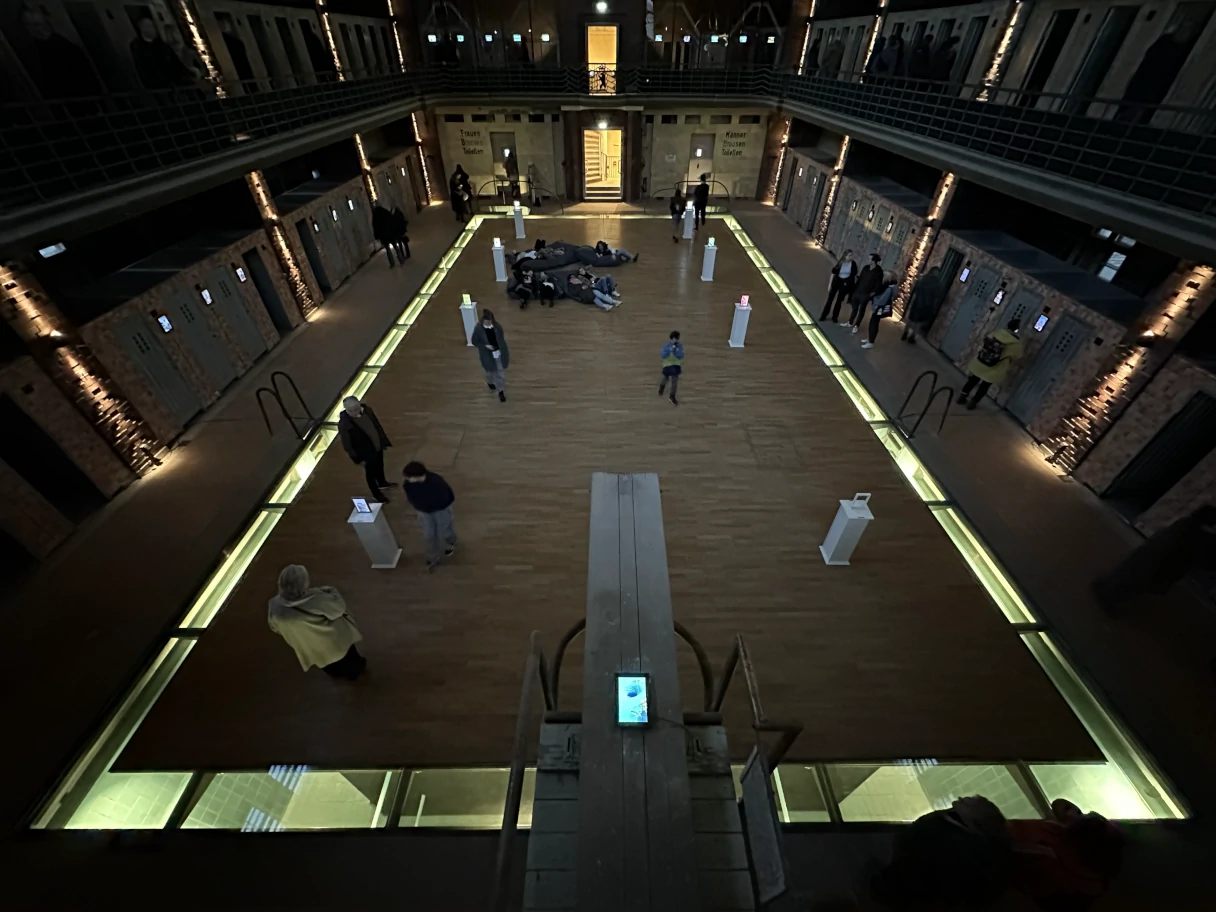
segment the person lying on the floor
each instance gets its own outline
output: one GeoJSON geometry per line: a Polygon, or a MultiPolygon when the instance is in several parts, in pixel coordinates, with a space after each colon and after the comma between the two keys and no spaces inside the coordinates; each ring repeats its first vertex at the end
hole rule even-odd
{"type": "Polygon", "coordinates": [[[594,289],[616,299],[616,305],[620,304],[620,292],[618,291],[616,281],[610,276],[597,276],[591,272],[591,270],[585,267],[580,267],[577,271],[578,275],[582,276],[590,280],[594,289]]]}
{"type": "Polygon", "coordinates": [[[638,255],[630,252],[622,248],[616,248],[609,245],[604,241],[600,239],[595,246],[595,253],[600,256],[611,256],[617,258],[619,262],[638,261],[638,255]]]}
{"type": "Polygon", "coordinates": [[[560,288],[554,278],[549,273],[524,270],[515,270],[513,279],[506,289],[508,297],[519,300],[521,309],[526,309],[530,300],[539,300],[542,305],[547,304],[552,307],[555,299],[559,297],[566,297],[564,286],[560,288]]]}
{"type": "Polygon", "coordinates": [[[603,310],[611,310],[620,303],[607,293],[596,288],[592,277],[581,270],[570,275],[567,284],[568,293],[570,297],[585,304],[593,304],[603,310]]]}

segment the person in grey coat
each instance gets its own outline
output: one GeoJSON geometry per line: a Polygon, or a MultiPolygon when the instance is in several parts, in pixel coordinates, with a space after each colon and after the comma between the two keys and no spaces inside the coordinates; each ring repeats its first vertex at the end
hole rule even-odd
{"type": "Polygon", "coordinates": [[[509,350],[503,328],[496,321],[492,312],[486,308],[482,313],[482,318],[473,331],[471,338],[472,344],[476,347],[481,365],[485,373],[487,385],[491,391],[497,391],[499,400],[505,403],[505,372],[509,365],[509,350]]]}

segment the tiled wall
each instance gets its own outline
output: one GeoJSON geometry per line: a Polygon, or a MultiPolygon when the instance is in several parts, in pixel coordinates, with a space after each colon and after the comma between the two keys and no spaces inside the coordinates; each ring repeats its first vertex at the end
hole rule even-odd
{"type": "MultiPolygon", "coordinates": [[[[1093,378],[1110,349],[1126,332],[1124,327],[1079,304],[1057,291],[1021,273],[989,254],[964,242],[946,230],[939,234],[925,268],[940,266],[950,246],[960,251],[973,267],[986,266],[1007,283],[1005,301],[1010,301],[1019,289],[1027,288],[1042,296],[1042,306],[1051,309],[1051,316],[1057,326],[1061,317],[1072,314],[1093,328],[1095,337],[1080,350],[1046,396],[1028,429],[1038,439],[1044,439],[1066,411],[1074,405],[1080,392],[1093,378]]],[[[1032,364],[1035,356],[1052,334],[1023,331],[1024,355],[1011,370],[1007,382],[997,393],[997,400],[1003,404],[1007,402],[1032,364]]],[[[967,291],[966,284],[953,280],[929,336],[934,345],[940,346],[967,291]]],[[[972,361],[984,337],[998,329],[1005,305],[992,305],[986,320],[978,322],[961,357],[955,362],[964,370],[972,361]]]]}
{"type": "MultiPolygon", "coordinates": [[[[1184,357],[1174,356],[1160,371],[1127,409],[1111,430],[1107,433],[1077,470],[1077,478],[1099,493],[1105,490],[1122,470],[1194,394],[1201,391],[1216,397],[1216,375],[1184,357]]],[[[1138,520],[1137,527],[1149,534],[1182,517],[1204,502],[1213,502],[1213,493],[1216,489],[1216,452],[1201,462],[1138,520]]]]}

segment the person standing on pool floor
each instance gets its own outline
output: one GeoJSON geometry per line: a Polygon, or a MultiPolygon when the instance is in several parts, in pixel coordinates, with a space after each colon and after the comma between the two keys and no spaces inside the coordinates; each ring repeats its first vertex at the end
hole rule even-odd
{"type": "Polygon", "coordinates": [[[480,362],[485,374],[487,385],[491,391],[497,391],[499,400],[505,402],[506,371],[509,365],[509,350],[503,328],[496,321],[492,312],[486,308],[482,313],[482,319],[474,329],[471,339],[472,343],[477,349],[480,362]]]}
{"type": "Polygon", "coordinates": [[[339,416],[338,429],[343,448],[354,463],[364,467],[368,487],[376,501],[385,503],[389,500],[381,491],[381,487],[397,487],[396,483],[387,481],[384,472],[384,451],[392,445],[374,412],[353,395],[343,399],[343,413],[339,416]]]}
{"type": "Polygon", "coordinates": [[[442,558],[454,555],[457,538],[454,526],[453,507],[455,498],[452,489],[440,475],[430,471],[420,462],[412,461],[404,467],[404,492],[408,501],[417,512],[424,537],[428,571],[433,570],[442,558]],[[444,546],[441,556],[440,549],[441,539],[444,546]]]}

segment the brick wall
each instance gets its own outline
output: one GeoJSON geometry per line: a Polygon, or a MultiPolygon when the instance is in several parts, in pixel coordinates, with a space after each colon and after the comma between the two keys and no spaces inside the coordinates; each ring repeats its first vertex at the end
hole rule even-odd
{"type": "Polygon", "coordinates": [[[864,267],[870,252],[880,248],[885,251],[881,264],[884,270],[891,270],[901,277],[912,262],[917,239],[924,220],[922,215],[913,213],[892,202],[850,178],[842,177],[828,228],[826,248],[835,256],[841,255],[846,248],[851,248],[859,265],[864,267]],[[871,207],[876,211],[873,220],[868,219],[871,207]],[[893,221],[892,230],[888,233],[885,226],[893,221]],[[901,230],[905,232],[901,242],[899,235],[901,230]]]}
{"type": "Polygon", "coordinates": [[[23,356],[0,369],[0,393],[5,394],[48,434],[107,498],[112,497],[135,478],[134,473],[127,467],[31,357],[23,356]]]}
{"type": "Polygon", "coordinates": [[[319,233],[313,232],[314,241],[331,288],[335,289],[375,253],[371,241],[370,217],[372,209],[362,178],[355,178],[319,197],[289,211],[279,211],[286,233],[302,272],[306,272],[309,285],[318,289],[316,301],[321,301],[322,296],[298,236],[298,223],[303,219],[310,230],[312,222],[324,220],[333,228],[337,241],[337,250],[331,250],[320,239],[319,233]],[[349,197],[360,207],[352,213],[347,203],[349,197]],[[367,222],[366,226],[354,224],[357,217],[367,222]],[[338,217],[336,223],[332,217],[336,210],[338,217]]]}
{"type": "MultiPolygon", "coordinates": [[[[418,160],[416,150],[410,149],[373,167],[371,173],[381,199],[381,205],[390,210],[396,205],[406,216],[410,220],[418,211],[410,183],[411,179],[408,173],[410,159],[418,160]],[[403,174],[403,168],[407,173],[403,174]]],[[[419,186],[417,190],[422,204],[426,206],[425,186],[419,186]]]]}
{"type": "MultiPolygon", "coordinates": [[[[960,358],[954,362],[964,371],[977,353],[983,338],[999,328],[1006,304],[1023,287],[1042,297],[1042,308],[1049,308],[1053,325],[1058,325],[1063,316],[1074,315],[1094,329],[1094,337],[1076,355],[1045,397],[1027,428],[1036,439],[1045,439],[1063,415],[1074,406],[1081,391],[1092,381],[1110,350],[1127,331],[1124,327],[1079,304],[1060,292],[1024,274],[993,256],[959,239],[948,231],[941,231],[924,269],[940,266],[949,248],[959,249],[974,268],[982,266],[991,269],[1006,285],[1006,295],[1002,305],[991,305],[986,319],[978,321],[960,358]]],[[[1004,406],[1032,366],[1036,355],[1051,337],[1051,330],[1036,334],[1030,327],[1030,320],[1023,319],[1024,356],[1010,369],[1007,383],[996,390],[995,399],[1004,406]]],[[[940,346],[969,288],[966,284],[953,280],[929,335],[931,344],[940,346]]]]}
{"type": "MultiPolygon", "coordinates": [[[[1101,494],[1126,466],[1194,394],[1201,391],[1216,397],[1216,375],[1182,356],[1174,356],[1155,376],[1075,471],[1077,479],[1101,494]]],[[[1137,526],[1149,534],[1186,514],[1204,502],[1216,502],[1216,454],[1211,454],[1138,519],[1137,526]]]]}
{"type": "Polygon", "coordinates": [[[0,461],[0,527],[36,558],[44,558],[72,534],[75,527],[5,462],[0,461]]]}
{"type": "Polygon", "coordinates": [[[812,234],[816,231],[823,208],[827,200],[827,187],[833,171],[832,165],[820,162],[796,150],[788,149],[783,167],[784,175],[777,189],[777,196],[774,202],[796,224],[812,234]],[[812,213],[816,195],[819,191],[819,183],[824,187],[818,206],[812,213]]]}

